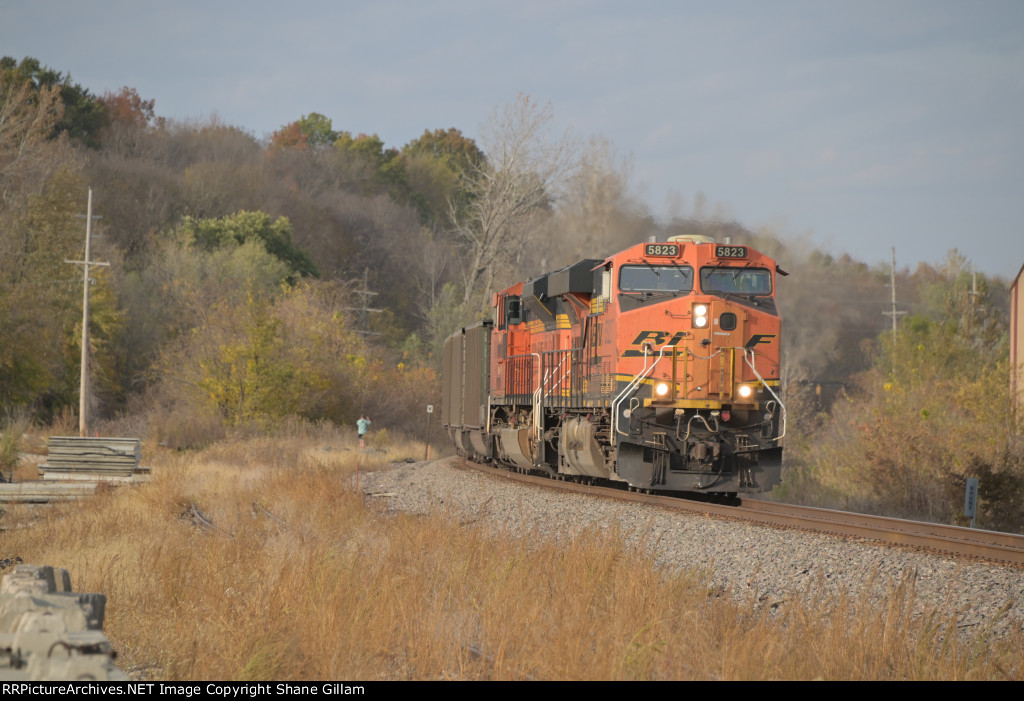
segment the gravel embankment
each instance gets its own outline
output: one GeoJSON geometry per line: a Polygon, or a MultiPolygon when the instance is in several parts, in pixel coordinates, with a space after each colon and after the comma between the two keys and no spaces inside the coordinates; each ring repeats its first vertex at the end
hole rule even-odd
{"type": "Polygon", "coordinates": [[[528,530],[543,525],[550,533],[589,528],[618,529],[626,539],[655,548],[657,562],[670,568],[693,569],[711,567],[711,585],[732,591],[736,598],[748,602],[753,595],[762,606],[782,605],[791,596],[811,591],[831,596],[846,592],[856,597],[875,573],[875,592],[883,596],[887,583],[916,572],[916,591],[919,604],[959,612],[960,629],[971,632],[992,623],[1000,609],[1012,601],[1015,608],[992,625],[997,634],[1022,625],[1024,594],[1024,570],[969,562],[833,537],[753,525],[616,501],[524,486],[452,466],[457,458],[395,466],[389,470],[362,474],[364,492],[388,510],[415,513],[446,511],[462,519],[499,527],[528,530]]]}

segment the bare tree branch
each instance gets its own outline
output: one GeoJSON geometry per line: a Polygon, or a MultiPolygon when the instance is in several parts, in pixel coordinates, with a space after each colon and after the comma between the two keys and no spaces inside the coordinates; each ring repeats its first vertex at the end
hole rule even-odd
{"type": "Polygon", "coordinates": [[[488,160],[476,166],[470,176],[470,205],[461,218],[452,217],[456,222],[455,233],[462,242],[464,251],[463,278],[464,305],[487,294],[501,271],[514,267],[518,263],[537,229],[537,219],[549,211],[563,181],[576,167],[576,142],[567,136],[553,141],[547,138],[547,128],[554,115],[550,104],[539,105],[521,93],[514,103],[498,108],[482,131],[481,142],[488,160]]]}

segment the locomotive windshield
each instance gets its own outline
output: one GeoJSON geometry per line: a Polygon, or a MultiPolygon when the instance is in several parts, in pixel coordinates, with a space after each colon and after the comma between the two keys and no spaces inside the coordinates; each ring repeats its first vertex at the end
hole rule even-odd
{"type": "Polygon", "coordinates": [[[690,292],[693,288],[693,269],[688,266],[627,265],[620,268],[619,287],[622,292],[690,292]]]}
{"type": "Polygon", "coordinates": [[[706,293],[730,293],[744,295],[766,296],[772,293],[770,272],[765,269],[757,269],[734,267],[706,267],[701,269],[700,274],[702,291],[706,293]]]}

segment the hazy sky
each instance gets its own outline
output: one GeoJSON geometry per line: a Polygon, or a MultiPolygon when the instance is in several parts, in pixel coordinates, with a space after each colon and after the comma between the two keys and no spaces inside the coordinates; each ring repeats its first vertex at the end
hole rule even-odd
{"type": "Polygon", "coordinates": [[[378,134],[390,146],[400,147],[427,129],[454,127],[473,137],[495,107],[525,93],[554,106],[556,128],[605,137],[631,162],[635,193],[657,214],[691,210],[697,193],[748,228],[769,226],[792,237],[810,232],[816,245],[872,263],[887,261],[894,245],[900,266],[939,261],[955,246],[985,272],[1013,277],[1024,262],[1024,2],[947,1],[682,2],[486,1],[482,0],[270,2],[108,0],[102,4],[51,0],[0,0],[0,55],[36,58],[98,94],[128,85],[156,103],[157,114],[178,119],[217,116],[260,137],[312,111],[329,116],[337,129],[378,134]]]}

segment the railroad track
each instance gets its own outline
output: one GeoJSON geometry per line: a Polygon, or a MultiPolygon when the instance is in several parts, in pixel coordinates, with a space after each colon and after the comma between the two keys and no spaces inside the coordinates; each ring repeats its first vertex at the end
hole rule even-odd
{"type": "Polygon", "coordinates": [[[750,522],[776,527],[791,528],[902,547],[925,550],[946,555],[1024,567],[1024,536],[990,531],[772,502],[757,499],[702,501],[670,496],[626,491],[615,487],[587,485],[569,481],[553,480],[547,477],[520,473],[468,461],[463,461],[464,467],[523,483],[571,492],[659,506],[665,508],[750,522]]]}

